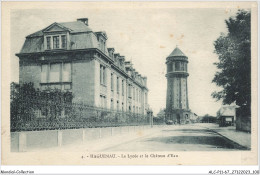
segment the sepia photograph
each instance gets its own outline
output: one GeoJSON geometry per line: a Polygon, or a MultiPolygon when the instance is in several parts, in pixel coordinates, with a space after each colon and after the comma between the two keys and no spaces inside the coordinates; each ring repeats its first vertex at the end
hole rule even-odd
{"type": "Polygon", "coordinates": [[[7,72],[2,72],[2,82],[6,79],[3,91],[7,100],[3,103],[8,106],[2,116],[2,164],[33,164],[44,165],[83,164],[140,165],[144,164],[159,165],[253,165],[257,164],[258,117],[257,112],[258,93],[257,88],[258,79],[257,70],[257,4],[253,2],[219,3],[206,3],[190,2],[184,3],[162,2],[54,2],[57,8],[49,8],[46,2],[30,2],[16,2],[16,5],[5,3],[8,10],[7,21],[2,19],[2,26],[6,22],[9,35],[8,52],[1,60],[8,62],[7,72]],[[199,163],[193,155],[200,155],[199,163]]]}

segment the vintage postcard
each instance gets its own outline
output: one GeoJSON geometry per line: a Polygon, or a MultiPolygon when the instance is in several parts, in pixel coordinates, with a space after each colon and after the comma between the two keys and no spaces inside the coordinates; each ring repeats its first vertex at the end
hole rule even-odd
{"type": "Polygon", "coordinates": [[[258,121],[257,110],[258,98],[257,85],[258,81],[257,10],[257,2],[2,2],[2,149],[2,165],[9,165],[258,165],[258,121]]]}

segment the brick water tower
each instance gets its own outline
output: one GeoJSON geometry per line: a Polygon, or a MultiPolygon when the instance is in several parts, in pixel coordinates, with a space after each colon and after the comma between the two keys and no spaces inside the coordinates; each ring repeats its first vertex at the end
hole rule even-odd
{"type": "Polygon", "coordinates": [[[166,76],[167,80],[167,92],[165,117],[165,121],[169,123],[173,122],[175,124],[185,124],[190,122],[190,112],[188,100],[187,78],[189,75],[187,70],[188,58],[177,46],[176,47],[168,57],[166,58],[167,72],[166,76]]]}

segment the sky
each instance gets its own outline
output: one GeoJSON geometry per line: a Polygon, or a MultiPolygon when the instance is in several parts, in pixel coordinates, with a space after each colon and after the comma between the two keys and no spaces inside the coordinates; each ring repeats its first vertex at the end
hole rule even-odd
{"type": "Polygon", "coordinates": [[[166,58],[174,49],[177,45],[189,59],[188,68],[189,75],[188,80],[188,87],[189,107],[196,114],[201,116],[207,114],[215,116],[217,111],[221,106],[221,102],[216,100],[211,97],[211,92],[221,89],[211,82],[217,70],[213,63],[218,61],[218,57],[214,52],[214,41],[219,37],[221,33],[227,33],[225,20],[236,14],[237,9],[215,8],[187,8],[183,9],[179,8],[159,8],[149,9],[145,8],[129,9],[111,8],[105,9],[91,8],[83,7],[85,8],[75,10],[57,9],[41,9],[13,10],[11,14],[11,81],[19,82],[19,62],[15,54],[20,51],[27,35],[33,33],[46,27],[55,22],[67,22],[76,21],[77,18],[89,18],[89,27],[94,31],[106,31],[108,38],[106,46],[115,48],[115,52],[125,56],[126,60],[131,60],[135,69],[142,75],[148,77],[147,84],[149,91],[148,102],[155,115],[166,106],[166,91],[167,83],[165,75],[166,73],[166,58]]]}

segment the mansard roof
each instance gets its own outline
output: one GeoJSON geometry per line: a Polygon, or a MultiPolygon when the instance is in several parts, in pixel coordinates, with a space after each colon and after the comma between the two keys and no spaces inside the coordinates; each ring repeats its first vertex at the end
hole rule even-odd
{"type": "MultiPolygon", "coordinates": [[[[15,55],[23,54],[38,53],[45,52],[44,43],[44,35],[52,32],[57,33],[64,31],[66,31],[73,34],[69,38],[69,45],[66,51],[69,51],[85,49],[98,49],[101,53],[110,58],[113,63],[112,65],[116,67],[119,70],[125,73],[125,75],[129,75],[133,80],[140,84],[145,88],[147,88],[143,81],[144,77],[142,77],[139,73],[135,72],[135,70],[131,61],[125,61],[125,56],[121,56],[120,53],[114,53],[115,49],[113,48],[105,48],[105,50],[101,50],[100,44],[98,40],[99,37],[102,36],[107,40],[107,35],[105,31],[95,32],[91,30],[88,26],[88,18],[82,18],[77,20],[79,21],[71,22],[59,23],[55,22],[43,29],[27,36],[25,41],[19,54],[15,55]],[[140,75],[141,81],[137,81],[131,75],[133,74],[140,75]],[[114,56],[108,53],[108,51],[113,52],[114,56]]],[[[51,50],[46,52],[51,53],[51,50]]]]}
{"type": "Polygon", "coordinates": [[[179,56],[183,57],[187,57],[177,46],[176,47],[171,53],[168,57],[181,57],[179,56]]]}

